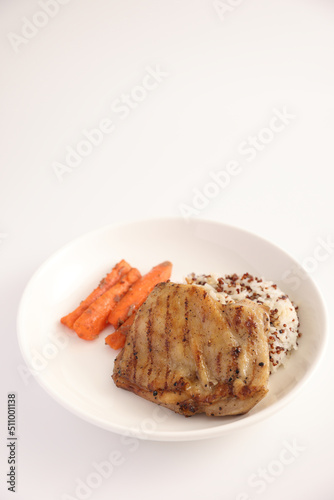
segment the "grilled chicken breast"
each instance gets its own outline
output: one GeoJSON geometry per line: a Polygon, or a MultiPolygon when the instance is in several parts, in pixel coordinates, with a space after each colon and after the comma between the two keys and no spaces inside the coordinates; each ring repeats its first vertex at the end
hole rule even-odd
{"type": "Polygon", "coordinates": [[[144,398],[186,416],[202,413],[212,416],[234,415],[246,413],[266,395],[268,388],[269,360],[267,332],[269,324],[269,316],[264,307],[249,300],[244,300],[233,304],[221,305],[210,296],[202,286],[170,283],[158,284],[139,310],[128,334],[125,346],[118,355],[114,363],[113,380],[118,387],[131,391],[144,398]]]}

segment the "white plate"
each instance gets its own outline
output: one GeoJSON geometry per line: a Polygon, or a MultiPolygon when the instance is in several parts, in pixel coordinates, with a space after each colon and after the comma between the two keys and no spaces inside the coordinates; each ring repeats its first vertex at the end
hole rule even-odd
{"type": "Polygon", "coordinates": [[[18,315],[18,337],[21,350],[27,364],[46,391],[60,403],[83,419],[113,432],[154,440],[190,440],[214,437],[259,421],[277,411],[290,401],[313,373],[325,348],[327,327],[325,307],[320,294],[311,278],[302,273],[296,278],[297,263],[286,253],[271,243],[246,231],[218,223],[200,220],[188,222],[178,219],[144,221],[121,226],[106,227],[82,236],[64,247],[47,260],[32,277],[23,294],[18,315]],[[276,282],[299,307],[302,336],[299,349],[292,354],[286,366],[270,377],[270,389],[268,395],[246,415],[233,417],[208,417],[201,415],[185,418],[115,386],[111,378],[116,353],[103,343],[105,337],[113,328],[107,328],[98,339],[89,342],[82,340],[59,322],[60,318],[75,308],[117,261],[124,258],[143,273],[165,259],[173,262],[172,280],[182,280],[188,272],[221,274],[247,272],[276,282]]]}

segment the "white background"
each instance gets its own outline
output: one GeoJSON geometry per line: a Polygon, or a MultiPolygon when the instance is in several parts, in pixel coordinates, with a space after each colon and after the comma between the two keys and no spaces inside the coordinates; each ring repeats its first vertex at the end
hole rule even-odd
{"type": "Polygon", "coordinates": [[[334,400],[332,378],[334,346],[330,337],[324,361],[307,387],[279,414],[250,428],[216,439],[177,443],[140,441],[135,450],[121,442],[120,436],[88,424],[56,403],[32,377],[24,381],[17,368],[23,364],[16,336],[16,318],[19,301],[28,280],[41,263],[64,244],[86,232],[108,224],[159,216],[181,216],[185,205],[194,208],[195,194],[209,188],[210,174],[224,169],[229,161],[237,161],[241,170],[194,215],[233,224],[268,238],[307,266],[322,292],[332,316],[333,292],[329,282],[334,270],[333,186],[334,82],[333,56],[334,40],[334,3],[329,0],[263,0],[222,2],[220,13],[212,0],[109,0],[72,0],[54,7],[53,16],[40,14],[42,7],[34,0],[1,1],[1,37],[1,188],[0,251],[1,283],[1,390],[0,497],[26,500],[84,498],[83,492],[75,491],[79,479],[83,481],[95,470],[93,464],[105,461],[113,451],[119,451],[124,460],[100,486],[85,495],[93,500],[113,498],[240,500],[272,499],[329,500],[334,499],[334,447],[333,420],[334,400]],[[16,494],[7,491],[6,408],[7,392],[18,394],[18,474],[16,494]],[[57,177],[54,162],[65,163],[68,148],[76,148],[84,138],[83,131],[96,128],[105,117],[113,121],[115,129],[74,168],[57,177]],[[276,132],[252,160],[238,148],[251,136],[256,136],[270,123],[275,110],[285,110],[292,117],[281,132],[276,132]],[[158,68],[164,75],[156,87],[124,117],[110,106],[125,94],[144,95],[134,88],[142,84],[148,68],[158,68]],[[288,442],[297,444],[296,456],[275,477],[272,473],[288,442]],[[314,259],[319,240],[332,242],[324,259],[314,259]],[[263,471],[269,472],[262,488],[248,481],[263,471]],[[43,26],[26,28],[31,21],[43,26]]]}

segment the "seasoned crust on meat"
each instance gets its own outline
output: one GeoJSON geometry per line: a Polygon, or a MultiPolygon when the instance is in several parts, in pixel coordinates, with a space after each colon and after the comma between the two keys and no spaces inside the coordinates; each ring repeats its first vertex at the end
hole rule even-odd
{"type": "Polygon", "coordinates": [[[269,359],[267,333],[269,324],[269,317],[265,308],[247,299],[233,304],[223,305],[212,299],[202,287],[194,285],[167,283],[158,284],[139,310],[128,334],[125,346],[118,355],[114,365],[113,380],[118,387],[129,390],[142,397],[186,416],[202,413],[212,416],[234,415],[246,413],[265,396],[268,390],[269,366],[269,359]]]}

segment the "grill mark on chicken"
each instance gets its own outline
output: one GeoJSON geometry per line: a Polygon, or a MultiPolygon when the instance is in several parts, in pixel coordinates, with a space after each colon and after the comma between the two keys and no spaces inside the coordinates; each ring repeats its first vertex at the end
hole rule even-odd
{"type": "Polygon", "coordinates": [[[167,361],[166,366],[166,371],[164,388],[167,389],[168,387],[168,380],[170,373],[170,363],[169,365],[170,357],[170,342],[171,324],[170,303],[170,295],[167,295],[166,302],[166,309],[165,330],[165,344],[167,361]]]}
{"type": "Polygon", "coordinates": [[[183,335],[182,339],[183,347],[184,357],[186,357],[187,353],[189,338],[189,316],[188,303],[188,299],[189,298],[185,297],[184,304],[184,316],[183,335]]]}
{"type": "Polygon", "coordinates": [[[230,357],[229,355],[230,362],[229,367],[230,369],[228,381],[229,391],[231,393],[233,393],[233,385],[236,379],[238,379],[239,375],[239,371],[237,357],[235,353],[237,348],[233,347],[230,352],[230,357]]]}
{"type": "Polygon", "coordinates": [[[219,351],[216,357],[216,363],[217,373],[220,374],[221,372],[221,363],[222,353],[223,352],[219,351]]]}
{"type": "Polygon", "coordinates": [[[183,333],[183,337],[182,341],[186,343],[189,339],[189,328],[188,323],[189,319],[188,302],[188,298],[186,297],[184,301],[184,308],[185,312],[184,321],[183,333]]]}
{"type": "Polygon", "coordinates": [[[147,321],[146,332],[147,348],[148,352],[147,361],[148,369],[147,373],[148,379],[148,381],[152,372],[153,361],[152,348],[152,322],[151,318],[152,314],[152,309],[151,307],[148,311],[148,316],[147,321]]]}
{"type": "Polygon", "coordinates": [[[133,378],[135,383],[136,381],[137,362],[137,360],[138,360],[136,348],[136,339],[135,337],[132,346],[132,364],[130,360],[130,364],[129,368],[133,367],[133,378]]]}
{"type": "Polygon", "coordinates": [[[256,330],[256,323],[252,317],[250,317],[245,323],[245,327],[247,328],[250,341],[253,345],[254,341],[253,339],[254,335],[254,331],[256,330]]]}

